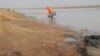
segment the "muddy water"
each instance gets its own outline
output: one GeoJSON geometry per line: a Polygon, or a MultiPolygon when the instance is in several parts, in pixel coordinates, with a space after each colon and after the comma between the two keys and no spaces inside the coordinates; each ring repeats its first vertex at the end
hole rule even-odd
{"type": "MultiPolygon", "coordinates": [[[[71,10],[67,9],[68,10],[64,9],[59,9],[61,10],[54,10],[58,13],[57,14],[55,18],[57,23],[63,25],[70,25],[74,27],[74,28],[79,30],[80,29],[86,28],[92,30],[92,31],[96,31],[100,32],[100,25],[99,27],[100,21],[99,23],[100,19],[100,9],[75,9],[71,10]]],[[[23,13],[26,15],[31,16],[35,16],[40,20],[47,22],[48,22],[47,11],[48,10],[24,10],[22,11],[23,10],[19,11],[23,13]]]]}

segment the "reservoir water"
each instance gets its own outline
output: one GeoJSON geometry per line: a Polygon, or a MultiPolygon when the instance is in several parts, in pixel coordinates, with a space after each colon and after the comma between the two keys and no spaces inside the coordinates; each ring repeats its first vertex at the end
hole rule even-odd
{"type": "MultiPolygon", "coordinates": [[[[55,10],[57,14],[55,17],[57,24],[66,25],[70,25],[74,27],[74,28],[79,30],[82,29],[88,29],[94,31],[100,32],[100,9],[96,8],[94,9],[62,9],[56,10],[58,9],[55,10]]],[[[44,21],[48,21],[48,16],[47,18],[48,15],[47,10],[43,9],[45,10],[19,10],[19,12],[23,13],[28,16],[33,16],[37,17],[37,19],[44,21]]]]}

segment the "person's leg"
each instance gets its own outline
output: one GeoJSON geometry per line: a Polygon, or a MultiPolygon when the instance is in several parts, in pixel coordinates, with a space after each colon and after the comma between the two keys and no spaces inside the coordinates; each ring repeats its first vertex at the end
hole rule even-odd
{"type": "Polygon", "coordinates": [[[53,15],[51,15],[51,21],[53,24],[53,15]]]}
{"type": "Polygon", "coordinates": [[[53,14],[51,17],[51,20],[54,25],[56,22],[53,14]]]}
{"type": "Polygon", "coordinates": [[[49,23],[53,23],[53,16],[52,15],[48,15],[50,16],[49,19],[49,23]]]}
{"type": "Polygon", "coordinates": [[[51,23],[51,15],[49,13],[48,18],[49,18],[48,22],[51,23]]]}
{"type": "Polygon", "coordinates": [[[50,18],[50,15],[48,15],[48,18],[50,18]]]}

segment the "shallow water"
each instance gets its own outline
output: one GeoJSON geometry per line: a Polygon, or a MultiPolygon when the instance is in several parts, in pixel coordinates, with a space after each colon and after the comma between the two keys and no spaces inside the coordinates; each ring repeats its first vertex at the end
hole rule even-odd
{"type": "MultiPolygon", "coordinates": [[[[61,10],[54,10],[58,13],[57,14],[55,18],[57,23],[63,25],[69,25],[74,26],[72,27],[78,30],[83,29],[88,29],[94,31],[100,32],[100,25],[99,27],[100,21],[99,23],[100,19],[100,9],[72,9],[74,10],[66,9],[68,10],[64,9],[59,9],[61,10]]],[[[36,16],[39,20],[46,21],[47,23],[48,19],[47,14],[47,10],[23,10],[19,11],[21,12],[28,16],[36,16]]]]}

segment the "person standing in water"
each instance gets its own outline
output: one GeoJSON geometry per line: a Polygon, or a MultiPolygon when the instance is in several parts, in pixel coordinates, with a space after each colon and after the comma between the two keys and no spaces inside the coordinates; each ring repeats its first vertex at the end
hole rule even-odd
{"type": "Polygon", "coordinates": [[[50,19],[50,21],[48,22],[55,23],[54,15],[55,16],[56,16],[56,12],[54,11],[53,7],[47,7],[48,13],[49,15],[48,16],[50,19]]]}

